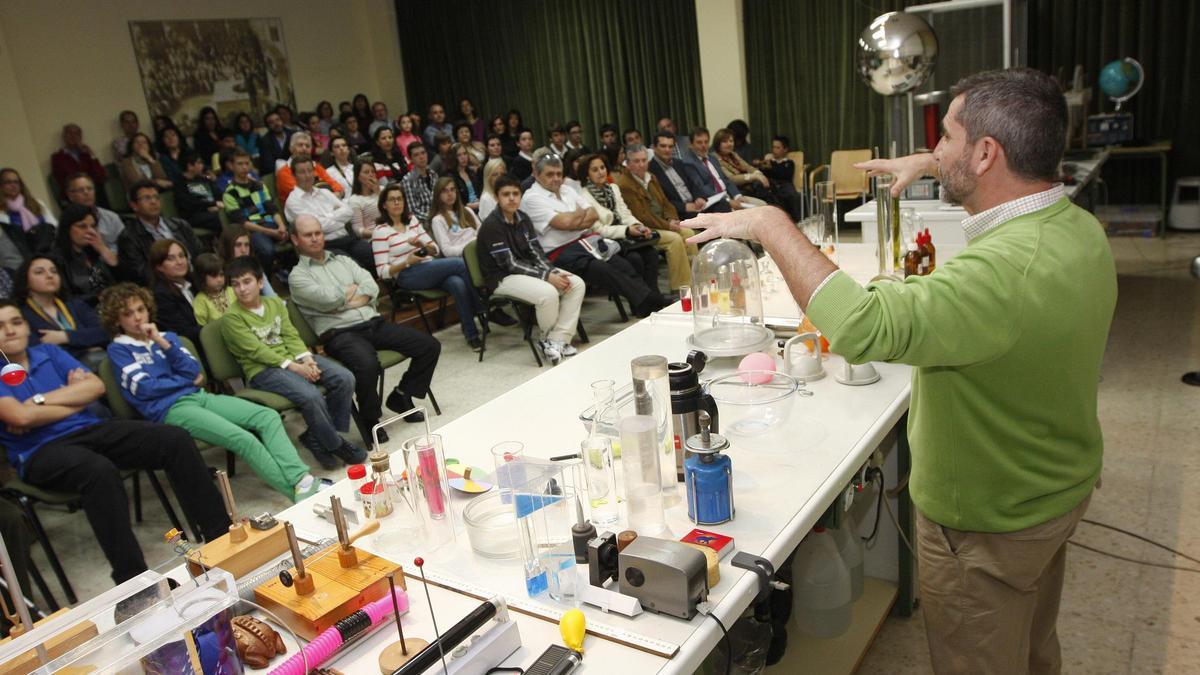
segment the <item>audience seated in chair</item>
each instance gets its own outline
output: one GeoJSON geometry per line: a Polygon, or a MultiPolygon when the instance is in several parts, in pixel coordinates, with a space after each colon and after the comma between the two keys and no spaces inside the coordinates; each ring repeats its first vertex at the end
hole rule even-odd
{"type": "Polygon", "coordinates": [[[618,130],[616,126],[610,123],[605,123],[600,126],[599,133],[599,145],[601,148],[611,146],[619,146],[618,137],[618,130]]]}
{"type": "Polygon", "coordinates": [[[619,255],[619,246],[614,242],[607,242],[591,228],[598,221],[598,214],[573,190],[563,186],[563,165],[561,159],[551,153],[539,159],[535,169],[536,182],[525,194],[522,200],[522,210],[529,216],[540,243],[552,263],[583,278],[589,286],[607,289],[628,299],[635,315],[644,318],[664,305],[657,289],[648,287],[640,274],[628,261],[619,255]]]}
{"type": "Polygon", "coordinates": [[[122,280],[144,284],[149,277],[148,259],[151,247],[157,240],[170,239],[181,243],[190,257],[198,255],[202,250],[200,243],[190,225],[181,219],[162,216],[158,188],[150,181],[140,181],[129,190],[129,200],[134,213],[127,220],[119,241],[117,277],[122,280]]]}
{"type": "MultiPolygon", "coordinates": [[[[506,151],[502,135],[492,133],[488,135],[485,141],[485,152],[484,165],[494,159],[504,159],[510,155],[506,151]]],[[[499,120],[502,118],[495,118],[499,120]]]]}
{"type": "Polygon", "coordinates": [[[381,101],[376,101],[372,106],[371,110],[373,118],[367,129],[367,133],[373,136],[378,128],[385,127],[394,132],[396,131],[395,124],[390,118],[386,104],[381,101]]]}
{"type": "Polygon", "coordinates": [[[481,308],[481,302],[471,284],[468,270],[462,258],[437,257],[441,252],[437,245],[414,215],[409,213],[404,191],[393,185],[384,188],[380,195],[380,215],[372,243],[376,272],[381,280],[391,279],[398,288],[410,291],[441,290],[454,297],[463,334],[472,349],[480,349],[481,343],[475,319],[481,308]]]}
{"type": "Polygon", "coordinates": [[[392,130],[387,127],[378,127],[372,138],[372,145],[369,153],[374,162],[377,176],[382,185],[401,182],[409,171],[409,161],[405,159],[404,155],[396,149],[392,130]]]}
{"type": "Polygon", "coordinates": [[[553,265],[547,258],[528,216],[520,210],[521,196],[520,184],[513,176],[500,176],[495,182],[498,206],[480,225],[476,253],[490,294],[498,293],[532,304],[541,336],[537,344],[550,363],[556,363],[564,357],[574,355],[578,351],[570,343],[575,333],[586,288],[583,279],[553,265]]]}
{"type": "Polygon", "coordinates": [[[672,156],[676,159],[683,159],[688,151],[688,137],[678,133],[675,122],[668,116],[663,116],[657,120],[655,130],[655,136],[665,133],[673,138],[675,144],[672,149],[672,156]]]}
{"type": "Polygon", "coordinates": [[[591,154],[591,149],[583,142],[583,136],[582,125],[577,120],[571,120],[564,125],[564,129],[566,134],[566,142],[565,147],[569,150],[577,150],[585,154],[591,154]]]}
{"type": "MultiPolygon", "coordinates": [[[[56,254],[63,267],[59,270],[63,285],[71,296],[93,305],[101,291],[114,283],[118,256],[107,244],[97,228],[96,210],[72,203],[62,209],[60,224],[56,231],[56,254]]],[[[91,180],[85,176],[74,184],[91,180]]]]}
{"type": "Polygon", "coordinates": [[[257,161],[261,153],[260,146],[262,138],[255,129],[253,119],[245,111],[237,114],[234,124],[234,138],[236,145],[250,154],[253,161],[257,161]]]}
{"type": "Polygon", "coordinates": [[[167,176],[153,149],[149,136],[142,133],[137,133],[130,140],[130,152],[121,162],[119,168],[122,181],[126,190],[131,189],[133,185],[144,180],[150,181],[161,190],[169,190],[173,187],[173,183],[167,176]]]}
{"type": "Polygon", "coordinates": [[[439,175],[447,175],[453,178],[465,205],[472,210],[478,210],[480,196],[482,189],[482,177],[478,160],[469,151],[465,145],[455,144],[451,148],[448,158],[447,172],[439,175]]]}
{"type": "MultiPolygon", "coordinates": [[[[381,188],[373,162],[366,160],[354,164],[350,194],[345,201],[352,211],[350,230],[353,236],[371,243],[379,215],[378,207],[381,188]]],[[[370,270],[374,270],[373,260],[370,270]]]]}
{"type": "Polygon", "coordinates": [[[657,290],[658,266],[657,241],[660,237],[633,216],[624,201],[618,188],[608,182],[608,171],[604,158],[598,154],[584,155],[577,164],[577,177],[583,188],[580,194],[586,204],[597,213],[597,220],[592,226],[592,230],[604,238],[616,241],[620,248],[620,255],[635,269],[649,288],[657,290]]]}
{"type": "Polygon", "coordinates": [[[464,122],[471,128],[472,138],[475,142],[483,142],[485,134],[485,123],[483,119],[477,115],[475,107],[472,101],[468,98],[460,98],[459,103],[460,123],[464,122]]]}
{"type": "Polygon", "coordinates": [[[473,164],[480,166],[486,157],[485,147],[482,142],[474,140],[472,126],[463,120],[455,124],[453,141],[455,146],[461,146],[467,149],[467,150],[473,158],[473,164]]]}
{"type": "Polygon", "coordinates": [[[81,494],[83,509],[111,569],[114,582],[119,584],[148,569],[130,521],[122,469],[165,470],[188,521],[196,524],[204,538],[211,541],[228,531],[230,523],[220,496],[192,438],[181,428],[138,420],[100,420],[87,407],[104,395],[104,383],[67,353],[55,345],[28,345],[30,327],[14,303],[0,301],[0,345],[10,361],[27,369],[26,381],[18,385],[0,384],[0,441],[7,450],[10,462],[25,482],[44,489],[81,494]]]}
{"type": "Polygon", "coordinates": [[[54,244],[56,219],[45,203],[33,197],[17,171],[11,168],[2,168],[0,172],[0,234],[0,266],[14,270],[33,254],[50,250],[54,244]]]}
{"type": "Polygon", "coordinates": [[[14,299],[21,303],[21,310],[29,326],[29,345],[50,344],[66,350],[71,356],[81,361],[92,371],[97,371],[109,340],[94,309],[83,299],[70,297],[64,290],[56,261],[49,256],[34,255],[18,270],[14,280],[14,299]]]}
{"type": "Polygon", "coordinates": [[[566,145],[566,130],[560,125],[556,124],[552,124],[547,131],[547,144],[537,150],[547,150],[561,158],[565,156],[569,149],[566,145]]]}
{"type": "Polygon", "coordinates": [[[125,227],[122,217],[115,212],[101,206],[97,202],[97,185],[90,176],[81,173],[67,177],[65,195],[69,204],[75,204],[92,210],[96,222],[94,224],[104,244],[114,255],[112,264],[115,265],[115,256],[118,250],[118,240],[125,227]]]}
{"type": "Polygon", "coordinates": [[[66,193],[69,178],[78,173],[82,173],[90,177],[95,184],[103,184],[107,177],[107,173],[103,165],[89,146],[83,142],[83,133],[79,124],[69,123],[62,127],[62,147],[51,155],[51,171],[53,179],[62,193],[66,193]]]}
{"type": "Polygon", "coordinates": [[[696,244],[687,244],[686,240],[696,233],[692,229],[681,226],[677,212],[664,193],[656,177],[649,170],[649,150],[638,143],[625,149],[625,169],[616,177],[616,184],[635,219],[659,232],[658,249],[664,251],[667,259],[669,280],[672,288],[677,288],[691,284],[691,257],[697,253],[696,244]]]}
{"type": "Polygon", "coordinates": [[[292,132],[284,127],[282,119],[277,112],[271,111],[264,116],[264,121],[267,131],[259,140],[259,146],[260,154],[258,160],[259,174],[265,175],[274,173],[278,162],[285,162],[291,156],[290,143],[292,132]]]}
{"type": "Polygon", "coordinates": [[[445,175],[449,170],[447,163],[448,155],[453,144],[453,140],[449,135],[437,134],[434,137],[434,145],[430,155],[429,169],[434,172],[440,175],[445,175]]]}
{"type": "Polygon", "coordinates": [[[225,262],[214,253],[203,253],[197,257],[194,263],[193,284],[194,299],[192,305],[196,322],[202,327],[222,317],[236,299],[232,289],[226,283],[224,270],[225,262]]]}
{"type": "Polygon", "coordinates": [[[424,128],[422,137],[427,149],[433,149],[435,146],[434,139],[437,134],[443,134],[448,137],[453,138],[453,128],[451,124],[446,121],[445,110],[442,104],[435,102],[429,106],[427,118],[428,122],[427,126],[424,128]]]}
{"type": "Polygon", "coordinates": [[[133,136],[139,131],[140,125],[138,117],[132,110],[124,110],[119,115],[118,120],[121,132],[112,142],[112,148],[114,161],[118,163],[126,157],[130,151],[130,142],[133,136]]]}
{"type": "Polygon", "coordinates": [[[423,225],[428,224],[431,217],[431,212],[434,186],[439,175],[428,166],[429,152],[422,146],[415,144],[409,147],[409,155],[412,162],[412,169],[401,182],[406,203],[413,216],[423,225]]]}
{"type": "Polygon", "coordinates": [[[689,219],[702,212],[728,212],[732,210],[727,196],[706,208],[707,198],[718,193],[713,184],[701,177],[697,168],[690,163],[676,159],[674,153],[676,140],[672,134],[666,131],[661,131],[655,136],[654,157],[650,162],[650,171],[655,175],[664,193],[682,219],[689,219]]]}
{"type": "Polygon", "coordinates": [[[767,180],[751,168],[753,175],[739,183],[730,177],[723,159],[719,159],[716,153],[712,152],[709,145],[710,135],[706,127],[697,127],[692,130],[687,151],[682,161],[690,163],[696,171],[696,174],[714,194],[723,191],[728,195],[730,208],[734,210],[767,205],[768,201],[760,197],[749,196],[742,193],[739,187],[744,184],[754,193],[770,197],[769,193],[757,191],[755,187],[764,187],[758,182],[767,180]]]}
{"type": "MultiPolygon", "coordinates": [[[[716,164],[717,173],[724,179],[728,189],[731,184],[736,185],[735,191],[741,191],[741,197],[731,200],[731,207],[735,209],[739,208],[739,203],[755,206],[774,205],[786,209],[790,215],[793,205],[782,203],[771,189],[769,179],[759,170],[741,158],[733,149],[733,137],[727,129],[719,129],[715,136],[714,152],[710,152],[710,165],[716,164]]],[[[693,137],[692,147],[694,152],[699,153],[699,148],[708,149],[706,133],[702,143],[693,137]]],[[[797,220],[799,216],[798,210],[792,220],[797,220]]]]}
{"type": "Polygon", "coordinates": [[[487,161],[482,172],[481,191],[479,202],[478,214],[481,220],[485,220],[497,206],[497,199],[495,191],[495,183],[499,178],[507,173],[506,161],[501,158],[492,158],[487,161]]]}
{"type": "Polygon", "coordinates": [[[267,485],[295,502],[317,493],[322,484],[313,477],[286,433],[278,412],[238,397],[207,393],[201,386],[204,380],[202,365],[173,332],[159,329],[155,322],[155,303],[147,289],[128,283],[123,283],[106,290],[101,299],[100,310],[104,326],[114,338],[106,350],[120,379],[121,395],[145,420],[183,428],[194,438],[228,450],[246,462],[267,485]]]}
{"type": "Polygon", "coordinates": [[[343,136],[350,144],[356,155],[369,151],[371,143],[370,139],[362,130],[359,119],[351,113],[343,113],[340,117],[341,127],[343,136]]]}
{"type": "Polygon", "coordinates": [[[238,363],[251,387],[280,395],[295,404],[301,411],[308,429],[298,438],[325,470],[337,468],[339,459],[347,464],[360,463],[366,459],[367,453],[338,435],[349,431],[355,379],[349,370],[332,359],[311,353],[300,337],[281,299],[261,296],[263,272],[256,259],[250,256],[243,256],[230,262],[225,272],[237,299],[221,319],[221,338],[238,363]],[[326,388],[324,395],[318,386],[326,388]]]}
{"type": "Polygon", "coordinates": [[[349,143],[344,137],[330,139],[329,152],[329,162],[324,164],[327,172],[343,189],[343,194],[347,196],[351,194],[354,177],[355,158],[349,143]]]}
{"type": "MultiPolygon", "coordinates": [[[[242,256],[253,255],[250,233],[241,226],[236,224],[231,224],[224,229],[220,238],[220,253],[223,264],[227,265],[229,261],[242,256]]],[[[268,279],[264,276],[262,294],[265,297],[277,295],[268,279]]]]}
{"type": "Polygon", "coordinates": [[[340,198],[343,194],[343,189],[340,183],[333,179],[320,164],[315,163],[313,152],[312,137],[305,131],[297,131],[291,135],[289,142],[290,154],[288,161],[279,160],[275,169],[275,181],[278,203],[282,207],[286,207],[287,200],[296,186],[296,179],[292,171],[290,161],[297,159],[306,159],[314,162],[314,168],[317,182],[323,183],[336,195],[340,198]]]}
{"type": "Polygon", "coordinates": [[[297,185],[285,208],[286,221],[295,223],[300,217],[308,216],[318,221],[323,231],[328,247],[350,256],[367,270],[373,270],[374,264],[371,243],[350,233],[348,227],[353,215],[351,207],[336,197],[331,191],[315,185],[316,177],[313,161],[302,156],[294,156],[291,162],[292,171],[296,178],[297,185]]]}
{"type": "Polygon", "coordinates": [[[516,143],[518,151],[509,164],[509,173],[519,180],[523,180],[533,175],[533,133],[528,130],[522,130],[517,137],[516,143]]]}
{"type": "Polygon", "coordinates": [[[634,145],[640,145],[644,144],[643,138],[640,132],[635,128],[629,128],[624,131],[622,135],[622,145],[626,147],[634,145]]]}
{"type": "Polygon", "coordinates": [[[409,115],[400,115],[396,121],[396,131],[393,143],[396,151],[401,153],[404,158],[406,163],[411,167],[411,161],[408,155],[408,147],[415,142],[423,142],[422,138],[416,132],[413,120],[409,115]]]}
{"type": "MultiPolygon", "coordinates": [[[[803,213],[803,196],[796,190],[794,179],[797,167],[794,161],[788,156],[791,151],[790,140],[787,136],[778,135],[773,138],[771,152],[764,156],[760,164],[762,173],[768,178],[771,189],[785,205],[786,210],[793,219],[798,221],[803,213]]],[[[805,167],[799,167],[802,175],[805,167]]]]}
{"type": "Polygon", "coordinates": [[[234,177],[223,194],[222,201],[229,222],[243,227],[249,233],[252,248],[262,267],[267,270],[271,269],[277,244],[287,241],[286,229],[279,224],[277,205],[265,184],[252,177],[250,156],[243,150],[235,150],[233,162],[234,177]]]}
{"type": "Polygon", "coordinates": [[[206,106],[200,110],[196,127],[192,140],[192,149],[203,158],[207,160],[219,152],[223,126],[214,108],[206,106]]]}
{"type": "Polygon", "coordinates": [[[190,151],[180,131],[172,125],[164,128],[160,133],[154,148],[157,152],[157,158],[168,180],[174,184],[183,180],[183,174],[184,156],[190,151]]]}
{"type": "MultiPolygon", "coordinates": [[[[292,240],[301,258],[290,278],[291,300],[310,324],[324,346],[327,354],[341,362],[353,373],[359,410],[360,429],[366,439],[382,416],[379,386],[383,371],[376,351],[380,349],[394,350],[410,357],[408,369],[386,400],[388,408],[399,414],[413,408],[413,398],[426,398],[441,347],[437,339],[408,327],[387,322],[375,311],[380,289],[371,275],[346,259],[327,250],[324,234],[312,219],[303,217],[294,221],[292,240]]],[[[412,423],[424,418],[418,413],[405,418],[412,423]]],[[[402,194],[395,186],[384,189],[396,194],[402,194]]]]}
{"type": "Polygon", "coordinates": [[[155,242],[151,247],[149,255],[151,274],[149,287],[153,293],[158,321],[162,328],[187,338],[199,347],[200,325],[196,319],[194,305],[197,289],[192,284],[192,272],[188,253],[179,242],[164,239],[155,242]]]}
{"type": "Polygon", "coordinates": [[[222,208],[220,201],[222,197],[213,181],[208,176],[205,161],[196,153],[189,153],[184,156],[183,182],[176,183],[174,190],[176,207],[180,215],[194,227],[216,232],[222,228],[219,212],[222,208]]]}

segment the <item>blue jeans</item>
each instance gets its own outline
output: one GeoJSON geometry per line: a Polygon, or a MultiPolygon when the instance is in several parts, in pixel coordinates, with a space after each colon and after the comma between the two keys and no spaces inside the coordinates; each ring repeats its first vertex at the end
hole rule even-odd
{"type": "Polygon", "coordinates": [[[460,256],[451,258],[437,258],[403,269],[395,278],[395,282],[399,287],[410,290],[426,290],[439,289],[450,293],[454,298],[457,306],[460,323],[464,335],[468,340],[478,338],[478,330],[474,322],[474,316],[478,313],[481,303],[470,281],[470,276],[464,261],[460,256]]]}
{"type": "MultiPolygon", "coordinates": [[[[269,277],[272,270],[272,264],[275,252],[275,248],[276,240],[264,233],[255,231],[250,233],[250,244],[254,255],[258,260],[264,271],[264,276],[269,277]]],[[[265,223],[258,223],[263,227],[271,227],[271,224],[265,223]]]]}
{"type": "Polygon", "coordinates": [[[315,385],[299,374],[280,368],[268,368],[253,377],[250,383],[253,387],[280,395],[297,405],[312,436],[327,453],[341,447],[343,441],[338,432],[347,432],[350,426],[352,398],[355,388],[355,379],[351,372],[337,362],[316,354],[315,359],[322,375],[315,385]],[[316,384],[326,387],[326,395],[322,395],[316,384]]]}

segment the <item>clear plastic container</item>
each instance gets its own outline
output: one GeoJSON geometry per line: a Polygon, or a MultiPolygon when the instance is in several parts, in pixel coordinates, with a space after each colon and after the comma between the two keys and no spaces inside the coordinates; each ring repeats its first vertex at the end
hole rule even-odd
{"type": "Polygon", "coordinates": [[[520,542],[516,528],[516,521],[512,505],[504,503],[498,491],[471,499],[463,509],[463,518],[470,543],[473,551],[483,557],[493,559],[514,559],[520,556],[520,542]]]}
{"type": "Polygon", "coordinates": [[[820,527],[816,527],[801,543],[793,558],[793,599],[792,620],[797,629],[809,635],[820,638],[831,638],[842,634],[849,626],[852,614],[851,587],[850,572],[846,567],[831,534],[820,527]]]}
{"type": "Polygon", "coordinates": [[[656,355],[647,355],[635,358],[631,363],[631,371],[634,382],[634,395],[635,414],[652,416],[655,420],[658,443],[660,480],[663,505],[668,508],[680,502],[682,497],[679,488],[670,401],[670,387],[667,358],[656,355]],[[637,395],[643,386],[647,396],[643,397],[637,395]]]}
{"type": "Polygon", "coordinates": [[[693,308],[693,335],[688,338],[690,347],[702,350],[711,357],[739,356],[764,349],[773,341],[773,335],[764,325],[758,260],[751,249],[741,242],[731,239],[720,239],[706,244],[693,261],[693,295],[698,297],[704,294],[709,296],[710,302],[693,308]]]}
{"type": "Polygon", "coordinates": [[[722,431],[727,434],[750,436],[762,434],[783,423],[789,418],[797,396],[801,389],[799,381],[790,375],[772,371],[748,370],[719,377],[707,383],[706,390],[716,402],[720,413],[722,431]]]}
{"type": "Polygon", "coordinates": [[[661,454],[657,422],[652,415],[637,414],[621,418],[620,425],[622,449],[622,472],[626,499],[628,528],[635,531],[640,535],[659,536],[668,534],[664,514],[661,480],[660,461],[661,454]]]}
{"type": "Polygon", "coordinates": [[[593,414],[593,420],[589,427],[588,437],[581,443],[581,455],[585,469],[587,486],[587,494],[592,523],[598,527],[610,526],[616,523],[619,517],[619,510],[616,479],[613,461],[612,439],[600,431],[598,422],[605,414],[605,410],[614,404],[614,382],[610,380],[599,380],[591,384],[594,400],[593,409],[600,414],[593,414]]]}

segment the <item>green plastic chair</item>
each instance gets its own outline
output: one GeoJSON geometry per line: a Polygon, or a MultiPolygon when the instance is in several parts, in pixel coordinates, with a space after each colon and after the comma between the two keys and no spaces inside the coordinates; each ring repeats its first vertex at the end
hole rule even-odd
{"type": "Polygon", "coordinates": [[[105,164],[107,176],[103,188],[108,199],[110,209],[119,213],[131,213],[131,208],[128,201],[127,194],[120,176],[119,169],[115,163],[105,164]]]}
{"type": "Polygon", "coordinates": [[[246,380],[244,373],[234,356],[228,351],[221,333],[222,318],[218,318],[204,326],[201,331],[200,340],[203,347],[209,370],[213,378],[234,393],[233,395],[265,406],[281,413],[293,410],[298,407],[288,399],[278,394],[246,386],[240,389],[234,389],[232,381],[238,379],[246,380]]]}
{"type": "Polygon", "coordinates": [[[176,203],[174,191],[160,191],[161,216],[177,218],[180,217],[176,203]]]}

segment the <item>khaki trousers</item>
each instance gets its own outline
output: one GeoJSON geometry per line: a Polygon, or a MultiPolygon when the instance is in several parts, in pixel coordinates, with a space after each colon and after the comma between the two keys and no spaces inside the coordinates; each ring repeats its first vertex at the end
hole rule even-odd
{"type": "Polygon", "coordinates": [[[663,229],[656,230],[661,236],[655,248],[665,252],[668,268],[669,283],[673,290],[691,284],[691,264],[690,257],[695,256],[698,250],[697,246],[693,244],[686,244],[685,239],[695,235],[695,231],[685,227],[681,227],[679,232],[663,229]]]}
{"type": "Polygon", "coordinates": [[[531,276],[519,274],[510,274],[504,277],[498,285],[495,293],[516,298],[534,305],[536,320],[544,338],[553,341],[569,344],[576,330],[582,304],[586,290],[584,280],[573,274],[567,273],[571,283],[570,289],[560,293],[551,283],[531,276]]]}
{"type": "Polygon", "coordinates": [[[1067,542],[1090,503],[1090,495],[1072,511],[1034,527],[1010,533],[965,532],[942,526],[916,512],[920,594],[934,673],[1001,673],[1008,675],[1023,673],[1060,673],[1061,657],[1056,625],[1064,578],[1067,542]]]}

